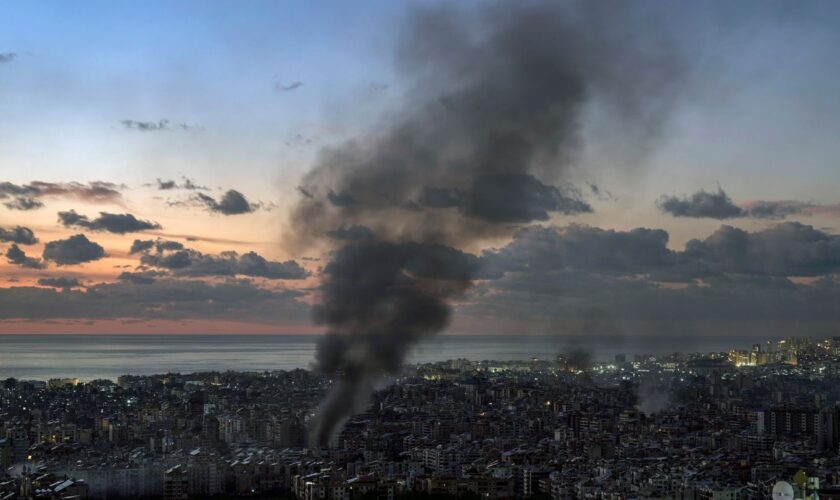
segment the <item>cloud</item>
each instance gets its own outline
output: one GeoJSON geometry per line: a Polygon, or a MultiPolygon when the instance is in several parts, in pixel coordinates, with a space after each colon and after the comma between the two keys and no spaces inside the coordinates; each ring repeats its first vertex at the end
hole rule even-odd
{"type": "Polygon", "coordinates": [[[0,200],[5,199],[10,200],[3,203],[8,208],[14,210],[30,210],[39,208],[44,205],[41,199],[49,197],[74,199],[88,203],[105,204],[122,204],[122,198],[120,190],[124,187],[113,183],[98,181],[93,181],[86,184],[76,182],[58,183],[50,182],[34,181],[28,184],[19,185],[8,182],[0,182],[0,200]]]}
{"type": "Polygon", "coordinates": [[[497,323],[513,324],[537,333],[562,334],[585,333],[588,325],[596,320],[604,328],[626,335],[667,334],[689,338],[698,335],[785,335],[793,329],[804,334],[829,334],[840,317],[840,311],[834,306],[840,298],[840,283],[832,279],[806,284],[796,284],[784,278],[764,278],[750,279],[731,277],[678,288],[666,287],[653,282],[624,279],[595,274],[558,271],[538,276],[531,273],[513,273],[498,281],[479,285],[459,309],[460,314],[481,319],[488,328],[497,323]]]}
{"type": "Polygon", "coordinates": [[[50,287],[65,289],[79,287],[83,286],[81,282],[77,278],[55,277],[45,278],[38,279],[37,283],[40,285],[50,287]]]}
{"type": "Polygon", "coordinates": [[[725,219],[745,217],[747,214],[745,210],[735,204],[732,199],[719,187],[717,192],[708,192],[702,189],[688,197],[663,196],[656,202],[660,210],[673,216],[679,217],[725,219]]]}
{"type": "Polygon", "coordinates": [[[162,119],[156,122],[152,121],[141,121],[126,119],[119,122],[125,129],[143,132],[152,132],[176,130],[203,130],[203,127],[182,123],[173,124],[167,119],[162,119]]]}
{"type": "Polygon", "coordinates": [[[194,183],[194,181],[186,177],[183,177],[183,182],[180,187],[187,190],[206,190],[209,188],[194,183]]]}
{"type": "Polygon", "coordinates": [[[155,253],[150,252],[151,247],[145,242],[140,242],[145,249],[141,259],[142,265],[158,268],[167,269],[177,276],[240,276],[258,277],[275,280],[297,280],[306,278],[310,274],[294,260],[282,262],[269,261],[255,252],[249,252],[240,255],[236,252],[225,252],[217,256],[204,254],[196,250],[173,247],[169,248],[161,244],[156,244],[155,253]]]}
{"type": "Polygon", "coordinates": [[[569,215],[592,212],[591,206],[583,200],[576,189],[559,187],[546,185],[530,174],[497,174],[478,177],[463,204],[463,212],[470,216],[493,222],[527,222],[547,220],[552,212],[569,215]]]}
{"type": "Polygon", "coordinates": [[[17,53],[13,52],[7,52],[5,53],[0,53],[0,64],[4,64],[9,63],[13,61],[17,58],[17,53]]]}
{"type": "Polygon", "coordinates": [[[295,81],[288,84],[284,84],[278,81],[275,85],[275,89],[279,92],[289,92],[297,89],[303,86],[303,83],[299,81],[295,81]]]}
{"type": "Polygon", "coordinates": [[[126,119],[119,122],[127,129],[137,130],[145,132],[169,130],[169,120],[163,119],[157,122],[145,121],[139,121],[126,119]]]}
{"type": "Polygon", "coordinates": [[[16,226],[14,229],[8,230],[0,227],[0,242],[4,242],[15,243],[25,245],[32,245],[38,242],[38,240],[31,229],[21,226],[16,226]]]}
{"type": "Polygon", "coordinates": [[[660,210],[676,217],[705,218],[711,218],[720,220],[738,218],[748,218],[774,220],[781,220],[793,216],[808,216],[817,215],[840,216],[840,205],[828,205],[792,200],[779,200],[775,201],[759,200],[736,204],[720,186],[716,192],[709,192],[701,190],[687,197],[681,197],[663,195],[656,203],[660,210]]]}
{"type": "Polygon", "coordinates": [[[836,217],[840,216],[840,204],[822,204],[792,200],[768,201],[759,200],[755,201],[745,202],[743,205],[750,217],[762,219],[780,220],[793,216],[821,216],[836,217]]]}
{"type": "Polygon", "coordinates": [[[129,280],[93,285],[84,290],[58,291],[50,288],[32,287],[0,288],[0,319],[22,319],[37,320],[78,318],[87,320],[106,319],[218,319],[275,324],[306,321],[310,307],[296,300],[302,296],[300,292],[282,289],[268,290],[244,281],[211,284],[198,280],[183,280],[161,279],[149,284],[135,284],[129,280]]]}
{"type": "Polygon", "coordinates": [[[11,264],[17,265],[25,268],[36,269],[42,269],[46,267],[45,263],[36,258],[28,257],[24,251],[19,248],[17,244],[12,244],[6,252],[7,261],[11,264]]]}
{"type": "Polygon", "coordinates": [[[606,230],[589,226],[572,225],[562,228],[535,226],[524,229],[517,233],[511,242],[499,251],[485,251],[485,260],[496,268],[506,271],[529,271],[536,272],[564,270],[592,272],[620,276],[642,274],[670,269],[679,264],[677,254],[667,248],[669,236],[665,230],[639,228],[628,231],[606,230]]]}
{"type": "Polygon", "coordinates": [[[53,241],[46,243],[43,253],[44,260],[55,262],[58,266],[80,264],[101,259],[105,256],[105,252],[102,246],[89,240],[84,234],[77,234],[66,239],[53,241]]]}
{"type": "Polygon", "coordinates": [[[706,238],[690,240],[681,252],[667,248],[668,234],[665,230],[639,228],[628,231],[607,230],[588,226],[572,225],[563,228],[535,226],[521,230],[504,248],[484,251],[483,262],[497,273],[525,272],[534,274],[560,272],[583,273],[651,281],[683,282],[716,279],[732,275],[751,275],[777,278],[822,276],[840,272],[840,236],[834,236],[798,222],[784,222],[759,231],[751,232],[724,225],[706,238]]]}
{"type": "Polygon", "coordinates": [[[159,190],[169,190],[174,189],[178,186],[177,185],[175,181],[171,180],[164,181],[159,178],[157,180],[156,178],[157,185],[159,190]]]}
{"type": "Polygon", "coordinates": [[[143,252],[151,249],[154,247],[158,253],[159,253],[169,250],[180,250],[184,249],[184,245],[179,242],[168,240],[164,240],[159,238],[156,240],[134,240],[130,248],[129,253],[132,254],[143,252]]]}
{"type": "Polygon", "coordinates": [[[156,178],[156,185],[158,190],[172,190],[176,189],[193,190],[207,190],[208,188],[196,184],[193,180],[186,177],[182,177],[183,181],[180,185],[174,180],[164,180],[160,178],[156,178]]]}
{"type": "Polygon", "coordinates": [[[59,222],[66,227],[76,227],[88,229],[94,231],[102,231],[120,234],[150,230],[161,229],[160,224],[150,221],[137,219],[133,214],[117,214],[105,212],[100,212],[100,216],[95,219],[91,220],[86,216],[79,214],[73,210],[58,213],[59,222]]]}
{"type": "Polygon", "coordinates": [[[32,198],[24,197],[19,197],[7,202],[4,202],[4,206],[11,210],[27,211],[41,208],[45,205],[43,203],[32,198]]]}
{"type": "MultiPolygon", "coordinates": [[[[174,270],[178,270],[183,269],[191,265],[193,261],[192,256],[199,253],[192,250],[181,250],[170,253],[162,254],[146,254],[141,257],[141,261],[144,265],[174,270]]],[[[224,275],[232,275],[233,273],[229,272],[224,275]]],[[[215,275],[220,273],[211,273],[215,275]]]]}
{"type": "Polygon", "coordinates": [[[152,240],[134,240],[130,248],[129,253],[133,254],[145,251],[150,249],[154,246],[155,242],[152,240]]]}
{"type": "Polygon", "coordinates": [[[688,259],[700,262],[719,272],[775,276],[816,276],[832,273],[840,273],[840,236],[830,235],[811,226],[795,222],[784,222],[767,229],[752,233],[729,226],[723,226],[710,236],[702,240],[697,239],[687,242],[684,254],[688,259]]]}
{"type": "Polygon", "coordinates": [[[125,271],[118,276],[118,280],[140,285],[146,285],[154,283],[159,277],[167,275],[165,273],[154,271],[132,272],[125,271]]]}
{"type": "Polygon", "coordinates": [[[211,211],[227,215],[235,215],[249,213],[253,212],[262,206],[258,203],[250,203],[242,193],[232,189],[225,192],[221,199],[217,201],[211,196],[200,193],[196,193],[194,199],[203,204],[211,211]]]}
{"type": "Polygon", "coordinates": [[[482,321],[488,328],[500,322],[544,333],[581,333],[595,320],[604,328],[628,334],[691,332],[697,334],[783,334],[790,328],[811,333],[829,333],[840,317],[840,313],[834,305],[840,298],[840,238],[799,223],[785,222],[761,231],[749,232],[724,226],[706,238],[690,241],[682,251],[667,249],[667,232],[656,229],[637,229],[630,231],[614,231],[582,226],[529,228],[522,231],[505,247],[484,252],[483,265],[492,267],[497,278],[481,281],[458,307],[459,314],[482,321]],[[790,277],[810,277],[803,281],[793,281],[790,277]],[[663,283],[662,276],[670,276],[670,283],[663,283]]]}
{"type": "Polygon", "coordinates": [[[811,215],[816,205],[802,202],[789,201],[756,201],[745,204],[744,210],[749,217],[761,219],[781,220],[793,215],[811,215]]]}

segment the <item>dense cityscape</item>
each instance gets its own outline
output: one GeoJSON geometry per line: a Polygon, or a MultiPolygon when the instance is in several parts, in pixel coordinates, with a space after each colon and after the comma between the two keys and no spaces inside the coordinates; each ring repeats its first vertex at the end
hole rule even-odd
{"type": "Polygon", "coordinates": [[[840,498],[840,344],[840,338],[820,340],[794,338],[755,345],[751,351],[617,357],[609,362],[592,362],[586,352],[571,352],[548,359],[474,362],[462,359],[410,366],[391,384],[378,390],[367,408],[347,422],[328,448],[310,447],[309,424],[331,381],[306,370],[122,376],[117,381],[65,379],[43,381],[6,379],[0,389],[0,499],[167,498],[245,497],[332,500],[415,498],[605,498],[754,499],[770,497],[773,484],[782,479],[796,486],[798,498],[840,498]]]}

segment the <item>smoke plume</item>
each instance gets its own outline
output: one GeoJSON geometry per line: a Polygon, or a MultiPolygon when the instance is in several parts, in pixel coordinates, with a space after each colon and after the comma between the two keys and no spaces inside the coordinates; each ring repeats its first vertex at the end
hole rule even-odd
{"type": "Polygon", "coordinates": [[[567,175],[578,155],[587,106],[595,105],[632,137],[655,133],[673,97],[681,67],[670,44],[647,17],[623,2],[562,2],[544,1],[484,3],[479,7],[434,6],[412,12],[396,55],[397,71],[412,91],[401,108],[372,133],[322,152],[316,166],[303,180],[299,191],[304,194],[293,212],[290,232],[298,249],[320,246],[333,252],[323,272],[320,302],[314,320],[328,329],[317,350],[317,368],[335,380],[334,389],[318,410],[313,444],[326,446],[349,416],[363,408],[377,382],[398,372],[410,348],[423,338],[445,329],[449,321],[451,304],[476,280],[496,278],[487,257],[469,254],[491,238],[508,237],[524,225],[562,215],[575,215],[593,210],[567,175]],[[353,233],[364,238],[335,237],[353,233]]]}
{"type": "Polygon", "coordinates": [[[667,383],[650,377],[642,380],[637,389],[637,401],[636,408],[645,415],[650,416],[661,412],[669,407],[671,400],[671,390],[667,383]]]}

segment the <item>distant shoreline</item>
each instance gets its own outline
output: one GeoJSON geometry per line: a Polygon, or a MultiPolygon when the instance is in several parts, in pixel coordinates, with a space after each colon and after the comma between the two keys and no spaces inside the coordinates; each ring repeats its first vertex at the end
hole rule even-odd
{"type": "MultiPolygon", "coordinates": [[[[109,335],[41,334],[37,335],[0,335],[0,378],[12,377],[39,380],[72,376],[84,380],[113,379],[122,374],[148,375],[157,373],[223,371],[269,371],[311,367],[320,335],[209,335],[115,334],[109,335]]],[[[461,358],[475,361],[495,359],[524,360],[534,357],[551,360],[558,354],[577,349],[587,350],[594,361],[610,361],[619,353],[631,357],[636,354],[662,355],[677,352],[721,352],[736,348],[744,349],[776,338],[739,337],[690,339],[658,336],[625,337],[615,336],[566,337],[538,335],[444,335],[428,338],[415,347],[407,360],[408,363],[436,362],[461,358]]]]}

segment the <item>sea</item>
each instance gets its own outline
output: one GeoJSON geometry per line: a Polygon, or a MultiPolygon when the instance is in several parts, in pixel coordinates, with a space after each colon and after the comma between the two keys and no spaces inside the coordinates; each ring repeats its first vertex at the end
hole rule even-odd
{"type": "MultiPolygon", "coordinates": [[[[127,374],[139,375],[233,370],[244,371],[288,370],[298,368],[311,368],[319,335],[126,335],[32,334],[28,335],[0,335],[0,379],[11,377],[22,379],[47,380],[52,378],[111,379],[127,374]]],[[[719,352],[735,348],[746,349],[757,342],[756,337],[687,339],[683,337],[641,336],[637,337],[601,336],[572,337],[536,335],[443,335],[427,339],[414,347],[408,357],[410,363],[434,362],[460,358],[476,361],[489,360],[553,359],[557,354],[579,350],[589,351],[594,361],[610,361],[619,353],[631,359],[634,354],[661,355],[676,352],[719,352]]]]}

